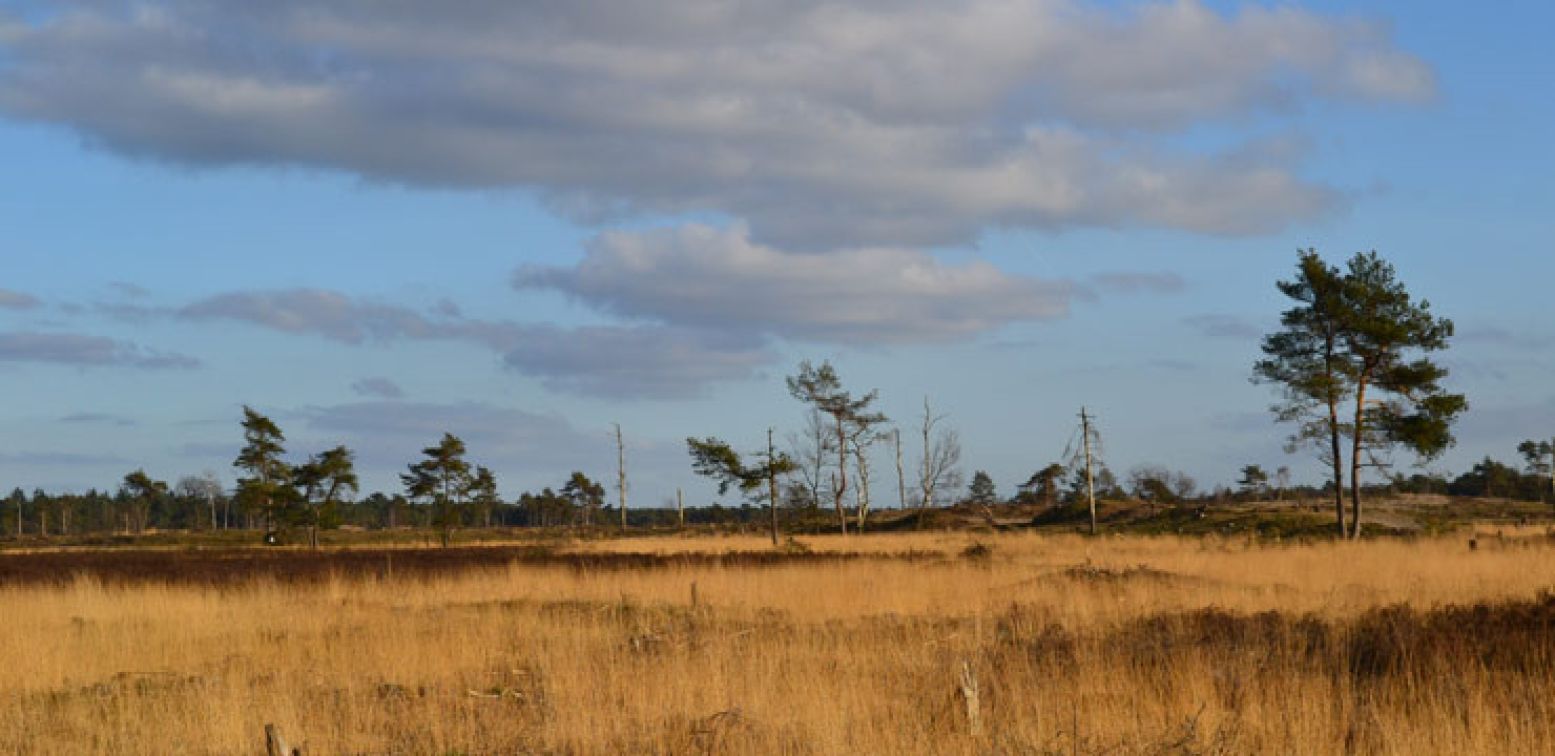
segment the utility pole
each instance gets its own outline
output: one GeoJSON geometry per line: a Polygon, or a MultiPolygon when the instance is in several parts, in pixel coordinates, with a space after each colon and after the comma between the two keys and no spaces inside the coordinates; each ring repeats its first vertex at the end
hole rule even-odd
{"type": "Polygon", "coordinates": [[[768,438],[767,465],[771,527],[771,539],[774,547],[779,546],[778,497],[778,490],[776,474],[775,451],[773,440],[773,431],[770,426],[767,433],[768,438]]]}
{"type": "Polygon", "coordinates": [[[1091,445],[1091,433],[1090,418],[1085,407],[1083,407],[1080,415],[1082,422],[1082,433],[1086,470],[1086,479],[1090,516],[1090,531],[1093,536],[1097,533],[1097,517],[1094,487],[1093,464],[1091,445]]]}
{"type": "Polygon", "coordinates": [[[620,528],[624,533],[627,528],[627,475],[625,466],[624,443],[620,423],[614,424],[618,453],[618,482],[620,517],[620,528]]]}

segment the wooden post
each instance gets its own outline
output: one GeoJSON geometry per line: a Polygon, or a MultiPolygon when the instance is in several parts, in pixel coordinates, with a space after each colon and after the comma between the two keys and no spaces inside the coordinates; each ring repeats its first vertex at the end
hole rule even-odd
{"type": "Polygon", "coordinates": [[[301,756],[304,750],[300,748],[294,749],[289,747],[278,726],[266,723],[265,728],[267,756],[301,756]]]}
{"type": "Polygon", "coordinates": [[[959,678],[960,691],[964,700],[969,732],[972,736],[978,736],[981,732],[981,714],[979,685],[976,675],[969,662],[963,661],[959,678]]]}
{"type": "Polygon", "coordinates": [[[683,529],[685,526],[685,517],[683,497],[683,490],[677,487],[677,511],[679,527],[683,529]]]}

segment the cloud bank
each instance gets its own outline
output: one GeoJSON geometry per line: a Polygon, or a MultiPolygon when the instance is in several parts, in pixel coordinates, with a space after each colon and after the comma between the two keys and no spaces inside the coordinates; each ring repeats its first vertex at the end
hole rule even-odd
{"type": "Polygon", "coordinates": [[[979,0],[945,4],[674,0],[636,5],[603,2],[513,3],[485,0],[432,4],[351,0],[211,4],[197,0],[157,0],[132,4],[81,0],[0,21],[0,114],[66,126],[119,153],[194,164],[308,166],[417,186],[526,189],[584,223],[623,214],[714,213],[744,220],[754,242],[797,250],[964,244],[988,227],[1150,226],[1224,235],[1263,232],[1326,213],[1344,202],[1341,192],[1299,176],[1299,154],[1249,145],[1194,151],[1174,145],[1171,137],[1205,125],[1238,127],[1257,117],[1281,117],[1317,100],[1368,103],[1417,102],[1434,96],[1434,74],[1424,62],[1396,48],[1383,24],[1280,7],[1249,6],[1224,14],[1191,0],[1095,7],[1073,0],[979,0]]]}

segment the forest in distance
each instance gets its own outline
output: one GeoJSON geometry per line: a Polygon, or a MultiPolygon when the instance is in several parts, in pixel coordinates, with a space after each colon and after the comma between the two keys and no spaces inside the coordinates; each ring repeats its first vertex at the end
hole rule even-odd
{"type": "Polygon", "coordinates": [[[1004,494],[981,469],[967,476],[958,433],[925,399],[921,417],[895,424],[873,409],[877,392],[851,393],[832,364],[803,362],[786,386],[804,409],[804,428],[761,450],[743,454],[716,437],[686,439],[691,471],[716,483],[720,496],[735,492],[733,504],[661,496],[656,504],[627,503],[626,451],[616,426],[619,457],[614,482],[576,470],[553,486],[504,500],[491,468],[470,461],[464,440],[448,432],[400,475],[404,490],[361,493],[353,451],[342,445],[289,462],[285,434],[273,419],[245,405],[236,485],[229,490],[214,471],[164,482],[139,469],[126,474],[117,490],[74,494],[14,489],[0,504],[0,530],[15,540],[164,531],[260,531],[272,542],[299,541],[317,545],[321,530],[415,528],[436,531],[446,544],[459,529],[485,528],[738,526],[809,532],[830,526],[863,531],[874,518],[893,521],[939,508],[1021,507],[1050,524],[1073,520],[1096,530],[1098,501],[1103,509],[1157,513],[1272,501],[1331,502],[1339,535],[1357,536],[1363,499],[1418,495],[1538,502],[1555,500],[1555,440],[1507,440],[1514,464],[1487,457],[1456,476],[1400,469],[1391,462],[1398,453],[1429,461],[1453,445],[1452,425],[1469,403],[1446,387],[1447,372],[1431,356],[1449,346],[1454,324],[1412,297],[1389,263],[1373,252],[1354,255],[1340,268],[1308,249],[1298,254],[1295,276],[1276,285],[1292,304],[1281,316],[1281,329],[1263,337],[1251,377],[1276,391],[1273,419],[1288,428],[1287,452],[1314,453],[1331,475],[1319,483],[1292,481],[1289,467],[1245,464],[1237,481],[1203,486],[1185,473],[1150,463],[1115,472],[1099,454],[1099,433],[1085,414],[1068,451],[1004,494]],[[876,470],[875,453],[884,450],[895,469],[876,470]]]}

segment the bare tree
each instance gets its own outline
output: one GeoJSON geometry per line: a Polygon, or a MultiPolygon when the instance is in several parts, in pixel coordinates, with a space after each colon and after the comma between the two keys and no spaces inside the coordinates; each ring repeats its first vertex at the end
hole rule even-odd
{"type": "Polygon", "coordinates": [[[787,437],[788,446],[803,488],[809,498],[809,504],[818,505],[823,499],[826,492],[828,478],[827,473],[831,464],[834,444],[824,415],[819,410],[811,408],[805,415],[805,426],[799,433],[789,433],[787,437]]]}
{"type": "Polygon", "coordinates": [[[900,428],[893,428],[892,434],[895,456],[895,464],[898,481],[899,497],[899,506],[904,512],[907,507],[907,498],[903,462],[900,428]]]}
{"type": "Polygon", "coordinates": [[[856,513],[856,531],[863,533],[871,507],[871,494],[870,490],[871,470],[868,448],[877,436],[865,433],[863,437],[852,439],[852,450],[858,483],[855,493],[856,513]]]}
{"type": "Polygon", "coordinates": [[[624,443],[620,424],[614,424],[616,441],[618,452],[618,484],[620,515],[620,529],[624,532],[627,528],[627,504],[628,482],[625,462],[624,443]]]}
{"type": "MultiPolygon", "coordinates": [[[[926,509],[936,506],[936,492],[947,489],[954,490],[962,484],[958,467],[962,451],[957,432],[953,429],[940,426],[947,416],[933,414],[929,400],[925,397],[923,405],[924,409],[920,428],[923,455],[919,467],[919,484],[922,508],[926,509]]],[[[924,519],[921,515],[918,520],[920,528],[924,519]]]]}
{"type": "Polygon", "coordinates": [[[209,509],[210,525],[212,531],[218,529],[217,510],[217,502],[223,495],[223,488],[215,472],[207,470],[199,476],[186,476],[180,479],[176,485],[177,495],[192,501],[203,501],[209,509]]]}

